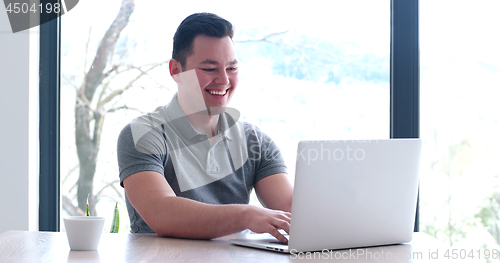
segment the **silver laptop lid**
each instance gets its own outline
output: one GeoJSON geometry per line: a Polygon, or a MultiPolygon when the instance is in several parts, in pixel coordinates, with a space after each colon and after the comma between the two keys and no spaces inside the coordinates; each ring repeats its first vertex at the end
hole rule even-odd
{"type": "Polygon", "coordinates": [[[293,200],[289,247],[290,251],[312,251],[403,243],[412,240],[417,198],[421,143],[421,139],[388,139],[382,140],[348,141],[303,141],[299,143],[298,149],[293,200]]]}

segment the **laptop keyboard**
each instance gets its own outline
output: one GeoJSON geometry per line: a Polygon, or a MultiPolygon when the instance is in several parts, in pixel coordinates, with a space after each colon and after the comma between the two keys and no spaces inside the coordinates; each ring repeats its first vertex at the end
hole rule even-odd
{"type": "Polygon", "coordinates": [[[273,244],[288,245],[288,242],[285,243],[277,241],[270,241],[269,243],[273,244]]]}

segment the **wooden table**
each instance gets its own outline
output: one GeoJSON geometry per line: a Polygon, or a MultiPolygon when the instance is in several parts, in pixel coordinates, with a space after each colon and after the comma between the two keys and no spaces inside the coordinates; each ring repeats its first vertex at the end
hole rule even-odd
{"type": "Polygon", "coordinates": [[[440,244],[432,237],[423,233],[415,233],[413,241],[407,244],[375,247],[363,249],[364,256],[352,257],[353,253],[357,253],[356,249],[348,250],[336,250],[331,253],[303,254],[292,255],[231,245],[228,240],[232,238],[242,238],[249,234],[236,234],[212,240],[195,240],[172,238],[160,238],[153,234],[102,234],[98,250],[92,251],[71,251],[67,241],[66,233],[47,232],[9,231],[0,235],[0,263],[13,262],[17,263],[26,262],[108,262],[112,263],[119,262],[250,262],[294,262],[298,261],[313,262],[326,262],[330,261],[345,262],[438,262],[442,260],[429,260],[429,249],[434,252],[440,244]],[[404,259],[413,253],[418,256],[421,252],[421,260],[404,259]],[[390,252],[392,259],[386,259],[390,252]],[[334,257],[345,257],[338,259],[334,257]]]}

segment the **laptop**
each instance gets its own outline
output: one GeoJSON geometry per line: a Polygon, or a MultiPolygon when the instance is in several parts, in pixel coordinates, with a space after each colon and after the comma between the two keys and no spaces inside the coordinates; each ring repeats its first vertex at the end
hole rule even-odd
{"type": "Polygon", "coordinates": [[[292,253],[353,248],[397,244],[412,241],[418,192],[421,139],[383,139],[385,140],[311,141],[301,141],[298,146],[294,191],[292,202],[290,231],[288,244],[282,244],[269,234],[256,234],[246,235],[250,238],[230,240],[231,244],[264,249],[286,253],[292,253]]]}

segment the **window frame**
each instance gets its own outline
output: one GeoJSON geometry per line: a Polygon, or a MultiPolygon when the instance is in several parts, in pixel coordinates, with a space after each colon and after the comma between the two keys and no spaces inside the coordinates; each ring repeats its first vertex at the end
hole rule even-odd
{"type": "MultiPolygon", "coordinates": [[[[49,21],[40,25],[39,78],[39,185],[39,231],[59,231],[60,225],[60,145],[60,138],[59,134],[60,120],[60,46],[61,36],[60,38],[61,21],[60,16],[53,20],[54,15],[44,12],[40,14],[40,22],[49,21]]],[[[43,3],[59,3],[59,0],[47,0],[43,3]]]]}
{"type": "MultiPolygon", "coordinates": [[[[419,44],[419,0],[403,1],[391,0],[391,35],[390,68],[390,138],[419,138],[419,87],[420,83],[419,44]]],[[[419,199],[417,196],[417,202],[414,229],[415,233],[419,231],[419,199]]]]}

